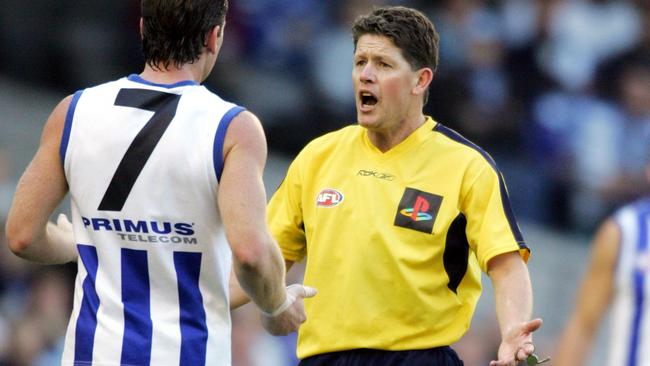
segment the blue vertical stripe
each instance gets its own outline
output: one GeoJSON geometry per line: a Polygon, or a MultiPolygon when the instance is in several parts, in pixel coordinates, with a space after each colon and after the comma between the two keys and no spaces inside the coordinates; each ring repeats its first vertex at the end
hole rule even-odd
{"type": "Polygon", "coordinates": [[[70,136],[72,122],[78,101],[83,91],[77,91],[73,96],[71,101],[69,105],[65,120],[60,146],[60,152],[59,150],[62,166],[65,162],[65,157],[70,136]]]}
{"type": "Polygon", "coordinates": [[[203,301],[199,286],[199,281],[201,262],[201,253],[181,252],[174,252],[174,263],[177,276],[178,285],[180,316],[181,344],[181,349],[180,366],[198,366],[205,365],[206,359],[206,352],[208,335],[205,310],[203,306],[203,301]]]}
{"type": "Polygon", "coordinates": [[[152,345],[152,322],[150,312],[150,287],[147,255],[147,251],[122,248],[121,253],[121,268],[122,298],[124,310],[124,328],[121,359],[121,364],[144,366],[150,364],[152,345]]]}
{"type": "MultiPolygon", "coordinates": [[[[645,277],[644,268],[640,268],[634,267],[634,307],[635,305],[630,343],[628,366],[637,366],[639,357],[638,353],[639,349],[643,310],[645,301],[645,277]]],[[[648,247],[648,225],[647,221],[649,216],[647,209],[641,209],[637,217],[638,221],[638,229],[637,258],[642,255],[646,255],[648,247]]]]}
{"type": "Polygon", "coordinates": [[[221,176],[223,169],[224,164],[223,157],[223,149],[225,136],[228,128],[233,118],[246,109],[239,106],[235,106],[225,113],[220,122],[217,128],[213,146],[213,162],[217,179],[217,181],[221,181],[221,176]]]}
{"type": "Polygon", "coordinates": [[[87,275],[82,284],[83,294],[80,311],[77,321],[75,333],[75,364],[91,364],[92,362],[94,339],[95,332],[97,325],[97,312],[100,305],[100,301],[96,289],[96,278],[98,267],[98,255],[95,247],[88,245],[78,245],[78,249],[81,260],[86,270],[87,275]]]}

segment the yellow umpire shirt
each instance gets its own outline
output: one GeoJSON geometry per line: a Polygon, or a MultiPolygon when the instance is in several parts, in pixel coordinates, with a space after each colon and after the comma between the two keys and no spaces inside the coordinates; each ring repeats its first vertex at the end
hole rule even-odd
{"type": "Polygon", "coordinates": [[[306,256],[304,283],[318,289],[319,295],[305,301],[308,319],[300,328],[298,340],[298,357],[303,358],[318,354],[360,348],[399,350],[425,349],[454,343],[467,331],[481,290],[481,270],[486,271],[488,260],[500,254],[517,250],[527,262],[529,253],[513,216],[503,179],[489,155],[454,131],[428,118],[426,122],[401,143],[384,154],[371,144],[365,129],[357,125],[347,127],[316,139],[307,145],[290,165],[287,175],[269,204],[269,224],[286,260],[297,262],[306,256]]]}

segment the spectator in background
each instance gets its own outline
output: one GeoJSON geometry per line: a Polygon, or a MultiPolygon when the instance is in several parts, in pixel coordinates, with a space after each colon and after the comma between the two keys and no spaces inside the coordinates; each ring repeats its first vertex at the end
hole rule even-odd
{"type": "MultiPolygon", "coordinates": [[[[622,173],[619,169],[626,145],[624,134],[629,125],[627,114],[616,101],[608,99],[597,92],[597,67],[605,61],[623,54],[635,46],[642,34],[642,19],[632,2],[600,1],[551,1],[545,11],[544,37],[537,42],[535,61],[545,76],[556,84],[549,84],[533,98],[522,131],[531,159],[540,169],[532,173],[541,183],[537,196],[545,197],[539,201],[544,222],[560,227],[589,232],[621,201],[614,198],[617,185],[612,181],[622,173]]],[[[608,80],[608,87],[616,90],[616,84],[608,80]]]]}
{"type": "MultiPolygon", "coordinates": [[[[600,197],[600,191],[609,179],[617,173],[617,160],[620,136],[625,121],[614,104],[593,95],[570,93],[558,90],[541,95],[535,102],[531,114],[532,120],[529,127],[529,134],[534,137],[533,146],[539,172],[537,176],[543,183],[543,197],[564,196],[566,207],[554,205],[544,207],[551,222],[562,227],[574,227],[586,231],[591,230],[606,211],[606,205],[600,197]]],[[[552,200],[543,200],[542,203],[555,202],[552,200]]]]}
{"type": "Polygon", "coordinates": [[[441,46],[441,67],[432,83],[431,100],[425,110],[435,118],[446,121],[495,157],[510,184],[510,195],[512,203],[520,217],[530,220],[543,220],[546,216],[540,208],[546,203],[542,193],[544,189],[536,175],[529,170],[530,163],[523,154],[526,145],[522,138],[524,133],[522,123],[529,98],[536,93],[530,89],[541,88],[540,73],[528,59],[538,31],[542,28],[543,17],[548,2],[533,2],[511,1],[501,6],[473,0],[448,0],[428,11],[438,23],[442,39],[441,46]]]}
{"type": "Polygon", "coordinates": [[[650,59],[650,2],[646,1],[638,1],[637,13],[641,23],[639,41],[631,48],[622,54],[618,54],[605,60],[599,67],[596,77],[596,87],[599,94],[609,99],[620,102],[619,92],[620,88],[611,86],[619,82],[623,71],[626,65],[632,62],[638,62],[645,59],[646,61],[650,59]]]}
{"type": "Polygon", "coordinates": [[[641,32],[641,20],[634,4],[629,1],[607,0],[586,0],[582,1],[560,1],[554,9],[548,21],[548,36],[539,47],[539,61],[544,71],[558,82],[565,89],[572,92],[583,91],[592,86],[596,71],[600,63],[612,57],[619,55],[633,47],[638,42],[641,32]]]}
{"type": "MultiPolygon", "coordinates": [[[[564,2],[560,0],[538,0],[532,1],[506,0],[500,10],[506,54],[503,60],[504,68],[510,76],[510,89],[518,108],[529,111],[533,101],[538,95],[547,91],[551,88],[557,87],[557,83],[544,72],[540,61],[541,45],[545,44],[550,34],[550,20],[556,12],[556,9],[564,2]]],[[[525,130],[526,125],[520,127],[525,130]]]]}
{"type": "Polygon", "coordinates": [[[234,42],[229,41],[230,37],[226,38],[225,42],[234,49],[239,49],[237,54],[226,58],[228,72],[214,76],[207,81],[220,86],[229,97],[239,101],[260,115],[265,122],[265,129],[270,141],[276,142],[276,149],[295,151],[301,145],[304,138],[317,133],[321,127],[318,123],[304,123],[318,118],[320,110],[316,108],[318,97],[317,88],[313,83],[311,69],[308,63],[310,44],[318,28],[328,29],[330,20],[325,16],[333,5],[329,2],[314,0],[295,1],[289,0],[274,1],[268,0],[253,0],[255,1],[233,2],[234,11],[239,17],[230,21],[238,32],[233,36],[234,42]],[[301,133],[293,133],[299,129],[301,133]]]}
{"type": "Polygon", "coordinates": [[[598,222],[611,213],[612,209],[647,192],[648,185],[645,179],[645,166],[650,160],[650,76],[650,59],[630,60],[623,68],[620,78],[612,84],[619,92],[617,102],[601,98],[594,94],[562,92],[558,91],[541,96],[537,101],[533,113],[533,130],[536,134],[540,156],[547,162],[541,167],[551,174],[545,177],[551,184],[562,184],[567,191],[571,226],[586,231],[593,230],[598,222]]]}
{"type": "Polygon", "coordinates": [[[318,97],[324,106],[323,111],[328,114],[327,118],[338,120],[350,120],[354,114],[354,98],[350,76],[352,69],[352,63],[342,63],[341,61],[349,58],[354,51],[350,38],[349,29],[357,15],[369,11],[373,6],[378,6],[384,1],[360,0],[351,0],[347,1],[340,1],[338,6],[332,8],[332,24],[316,33],[309,45],[309,58],[315,83],[318,89],[318,97]]]}
{"type": "MultiPolygon", "coordinates": [[[[646,197],[623,207],[601,224],[593,239],[591,257],[580,288],[575,294],[575,307],[558,342],[554,366],[579,366],[585,364],[598,329],[608,308],[611,308],[611,328],[608,333],[609,353],[606,365],[626,365],[649,366],[650,360],[644,355],[645,346],[648,342],[646,327],[649,304],[647,300],[649,293],[647,284],[650,267],[650,198],[646,197]]],[[[647,181],[650,181],[650,163],[646,172],[647,181]]]]}
{"type": "Polygon", "coordinates": [[[60,364],[63,347],[63,336],[65,332],[70,310],[72,298],[68,273],[55,266],[44,270],[36,271],[32,274],[27,291],[27,297],[21,314],[15,317],[10,332],[12,333],[5,358],[0,359],[0,364],[14,365],[45,366],[60,364]]]}
{"type": "Polygon", "coordinates": [[[650,187],[645,175],[645,169],[650,160],[650,53],[647,58],[633,60],[623,67],[623,71],[619,82],[621,114],[623,115],[624,121],[619,142],[619,150],[616,155],[618,171],[606,182],[602,190],[601,195],[610,208],[617,206],[650,192],[650,187]]]}
{"type": "Polygon", "coordinates": [[[467,51],[465,67],[461,71],[461,79],[467,91],[467,98],[460,106],[456,114],[458,126],[467,136],[481,146],[486,147],[499,161],[511,157],[512,151],[519,151],[519,144],[517,124],[517,117],[513,109],[514,105],[511,100],[509,76],[504,68],[505,44],[501,20],[498,13],[486,7],[474,9],[471,17],[471,21],[467,26],[466,53],[467,51]]]}
{"type": "Polygon", "coordinates": [[[599,92],[610,99],[618,105],[626,121],[622,134],[620,154],[618,156],[619,173],[608,181],[603,191],[603,196],[614,207],[633,199],[647,192],[648,185],[643,175],[645,166],[650,160],[650,11],[650,2],[642,2],[639,6],[643,30],[640,42],[634,48],[602,65],[599,80],[599,92]]]}
{"type": "Polygon", "coordinates": [[[440,34],[445,36],[444,42],[441,42],[440,49],[440,72],[445,73],[453,70],[462,71],[468,63],[472,32],[476,27],[477,18],[481,12],[485,10],[486,4],[477,0],[444,0],[437,6],[428,11],[434,21],[440,34]]]}
{"type": "MultiPolygon", "coordinates": [[[[484,3],[474,0],[446,0],[444,4],[429,11],[436,24],[443,39],[441,43],[439,79],[432,82],[436,88],[433,93],[431,110],[438,118],[445,119],[445,111],[440,115],[440,110],[450,108],[453,117],[446,116],[471,139],[495,155],[499,155],[497,150],[505,149],[504,139],[516,143],[517,139],[513,137],[513,128],[517,120],[514,116],[509,88],[509,77],[503,68],[505,51],[504,34],[500,14],[484,3]],[[451,105],[444,106],[444,102],[437,103],[438,93],[450,94],[450,84],[460,91],[451,105]]],[[[507,147],[510,152],[519,147],[511,143],[507,147]]]]}
{"type": "Polygon", "coordinates": [[[73,277],[71,267],[55,266],[44,268],[20,259],[10,253],[5,242],[4,223],[0,221],[0,365],[13,366],[47,366],[60,365],[60,360],[67,319],[70,313],[72,298],[71,280],[73,277]]]}

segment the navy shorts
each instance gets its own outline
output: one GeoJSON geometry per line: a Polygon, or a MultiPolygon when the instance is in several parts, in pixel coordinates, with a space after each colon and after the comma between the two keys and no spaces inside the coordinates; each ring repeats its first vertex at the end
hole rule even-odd
{"type": "Polygon", "coordinates": [[[303,359],[298,366],[409,366],[463,366],[464,364],[460,359],[454,350],[450,346],[419,350],[393,351],[366,349],[356,349],[317,355],[303,359]]]}

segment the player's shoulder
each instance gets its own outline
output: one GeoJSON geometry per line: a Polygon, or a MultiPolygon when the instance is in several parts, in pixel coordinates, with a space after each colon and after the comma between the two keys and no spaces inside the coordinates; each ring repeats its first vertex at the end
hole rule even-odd
{"type": "Polygon", "coordinates": [[[234,130],[238,130],[242,133],[258,135],[265,139],[264,133],[261,121],[255,114],[249,111],[242,107],[234,105],[226,114],[232,114],[232,119],[231,126],[227,129],[230,131],[234,130]]]}
{"type": "Polygon", "coordinates": [[[334,151],[337,150],[345,149],[351,146],[361,131],[362,127],[355,125],[348,125],[337,130],[326,133],[311,140],[303,147],[295,159],[299,160],[308,159],[306,160],[317,159],[320,157],[333,155],[334,151]]]}
{"type": "Polygon", "coordinates": [[[438,121],[432,131],[434,133],[435,143],[441,149],[452,152],[454,156],[458,156],[459,159],[474,163],[474,165],[487,165],[496,170],[498,170],[496,162],[488,152],[478,145],[455,130],[446,126],[438,121]]]}
{"type": "Polygon", "coordinates": [[[222,98],[221,96],[204,85],[198,85],[194,88],[189,88],[188,91],[200,98],[204,98],[210,100],[215,101],[219,103],[234,104],[234,103],[228,101],[222,98]]]}
{"type": "Polygon", "coordinates": [[[329,148],[340,145],[342,143],[347,143],[353,141],[358,135],[362,131],[362,127],[352,124],[351,124],[337,130],[329,132],[315,138],[306,144],[302,151],[316,151],[329,148]]]}
{"type": "Polygon", "coordinates": [[[258,118],[252,113],[242,108],[236,108],[231,110],[233,113],[232,120],[227,127],[227,132],[224,137],[224,150],[229,151],[235,145],[239,146],[241,150],[250,153],[256,151],[266,153],[266,141],[262,125],[258,118]]]}
{"type": "Polygon", "coordinates": [[[56,131],[63,129],[63,125],[66,119],[69,110],[75,99],[75,94],[71,94],[61,99],[51,112],[50,116],[46,122],[46,133],[50,129],[54,128],[56,131]]]}
{"type": "Polygon", "coordinates": [[[106,81],[102,82],[92,85],[90,85],[80,90],[80,91],[84,93],[116,88],[118,89],[126,86],[127,83],[129,83],[129,78],[126,76],[120,78],[106,81]]]}
{"type": "Polygon", "coordinates": [[[80,101],[85,104],[90,103],[95,106],[99,101],[110,100],[114,100],[115,96],[120,90],[125,88],[136,89],[136,87],[126,76],[118,79],[111,80],[87,86],[76,91],[71,97],[71,106],[76,107],[78,101],[80,101]]]}

